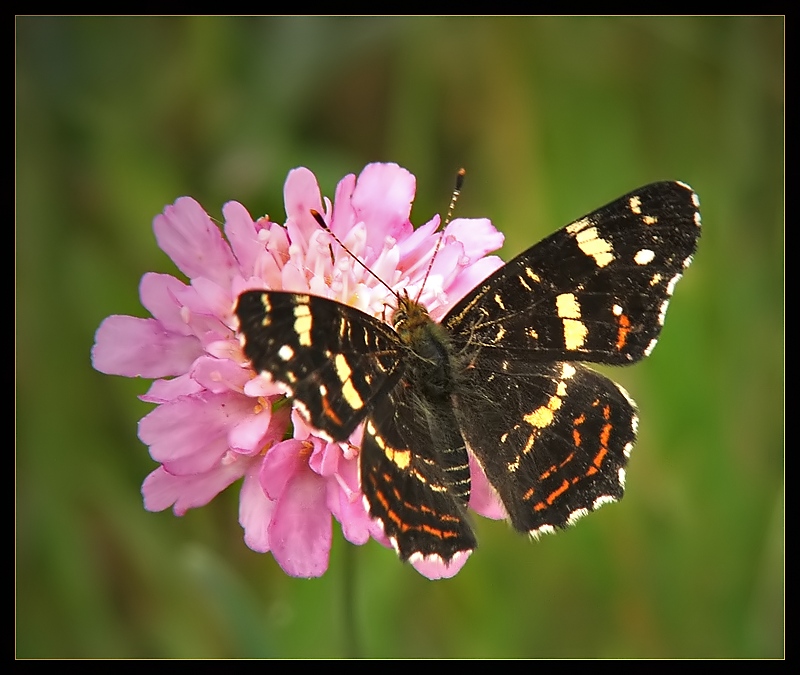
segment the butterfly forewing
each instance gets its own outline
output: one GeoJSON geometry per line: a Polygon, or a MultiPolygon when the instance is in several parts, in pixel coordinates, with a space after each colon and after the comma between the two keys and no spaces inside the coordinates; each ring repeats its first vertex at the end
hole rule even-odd
{"type": "Polygon", "coordinates": [[[443,320],[457,346],[497,348],[526,361],[578,360],[611,364],[629,364],[650,353],[658,337],[672,291],[696,249],[700,223],[697,197],[687,185],[673,181],[645,186],[576,221],[538,243],[503,266],[454,306],[443,320]]]}
{"type": "Polygon", "coordinates": [[[383,396],[395,386],[404,371],[403,348],[394,332],[384,323],[354,308],[321,297],[275,291],[249,291],[240,295],[235,311],[239,320],[244,352],[256,371],[264,373],[283,386],[301,406],[310,423],[334,440],[345,441],[373,407],[375,399],[383,396]]]}

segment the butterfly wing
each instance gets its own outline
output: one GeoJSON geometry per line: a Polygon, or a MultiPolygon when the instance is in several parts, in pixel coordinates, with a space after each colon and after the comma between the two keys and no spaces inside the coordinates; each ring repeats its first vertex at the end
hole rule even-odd
{"type": "Polygon", "coordinates": [[[447,400],[431,401],[403,375],[418,362],[394,331],[382,322],[351,307],[316,296],[273,291],[252,291],[241,294],[236,309],[244,352],[256,370],[281,383],[301,407],[312,426],[338,441],[346,440],[358,424],[366,419],[359,464],[361,486],[371,516],[381,522],[386,534],[402,559],[437,556],[446,563],[458,553],[472,551],[476,542],[465,513],[470,487],[468,455],[451,406],[447,400]]]}
{"type": "Polygon", "coordinates": [[[373,412],[366,422],[360,457],[360,483],[372,517],[380,521],[386,534],[402,559],[436,556],[446,563],[460,552],[467,553],[475,548],[476,541],[466,515],[466,503],[469,497],[470,477],[467,451],[456,421],[452,405],[419,400],[417,392],[404,381],[385,397],[377,401],[373,412]]]}
{"type": "Polygon", "coordinates": [[[502,349],[507,356],[531,362],[573,360],[621,365],[634,362],[651,353],[663,325],[666,308],[673,290],[696,249],[700,230],[699,203],[693,190],[681,182],[663,182],[645,186],[580,219],[538,243],[496,271],[450,310],[441,323],[450,331],[455,347],[502,349]]]}
{"type": "Polygon", "coordinates": [[[635,406],[622,388],[603,376],[579,364],[562,363],[544,364],[531,368],[520,362],[496,361],[488,357],[478,359],[465,375],[463,394],[456,397],[457,414],[462,433],[470,450],[480,462],[490,482],[502,500],[513,526],[521,531],[537,534],[570,525],[583,515],[607,502],[621,499],[624,489],[625,469],[635,438],[637,419],[635,406]],[[481,391],[480,397],[467,393],[481,391]]]}
{"type": "Polygon", "coordinates": [[[462,434],[500,496],[516,529],[538,533],[566,526],[603,503],[619,499],[623,494],[625,468],[635,437],[637,422],[635,405],[621,387],[576,362],[585,361],[619,365],[637,361],[651,352],[663,325],[669,297],[696,248],[700,222],[697,196],[683,183],[657,183],[639,189],[578,220],[521,254],[496,272],[452,308],[443,320],[463,367],[454,401],[462,434]]]}
{"type": "Polygon", "coordinates": [[[345,441],[370,412],[375,401],[380,399],[398,383],[404,371],[403,348],[396,335],[386,324],[352,307],[321,297],[277,291],[249,291],[240,295],[235,309],[243,342],[243,350],[255,370],[280,383],[299,405],[311,425],[336,441],[345,441]]]}

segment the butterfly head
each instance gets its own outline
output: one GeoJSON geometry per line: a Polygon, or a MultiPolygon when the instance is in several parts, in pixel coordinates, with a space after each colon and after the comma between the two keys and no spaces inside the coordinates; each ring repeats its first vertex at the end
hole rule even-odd
{"type": "Polygon", "coordinates": [[[398,296],[398,304],[392,315],[391,322],[400,339],[403,343],[408,344],[413,341],[413,336],[419,333],[421,328],[432,323],[432,321],[426,308],[417,301],[410,298],[407,293],[398,296]]]}

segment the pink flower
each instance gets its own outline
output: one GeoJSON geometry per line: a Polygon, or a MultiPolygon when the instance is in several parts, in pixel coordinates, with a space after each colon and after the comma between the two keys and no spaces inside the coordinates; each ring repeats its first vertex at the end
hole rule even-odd
{"type": "MultiPolygon", "coordinates": [[[[191,282],[156,273],[145,274],[140,285],[140,299],[153,318],[110,316],[100,324],[92,351],[93,366],[103,373],[155,379],[144,400],[157,406],[139,422],[139,436],[159,465],[143,482],[144,507],[154,512],[172,506],[176,516],[207,503],[228,486],[242,477],[239,518],[246,544],[256,551],[271,552],[286,574],[301,577],[319,577],[327,569],[332,536],[332,516],[340,522],[347,541],[361,545],[371,537],[388,546],[386,538],[366,512],[358,483],[358,434],[348,444],[324,441],[287,405],[277,387],[256,376],[241,352],[232,311],[239,294],[248,289],[278,289],[311,293],[338,300],[381,318],[396,298],[348,254],[330,246],[330,237],[311,215],[312,208],[322,214],[332,230],[363,263],[395,290],[416,298],[437,242],[438,215],[415,231],[409,220],[416,178],[395,164],[370,164],[358,176],[348,175],[337,186],[334,203],[322,198],[314,174],[302,167],[289,172],[284,191],[287,220],[283,226],[264,218],[254,221],[242,205],[231,201],[223,207],[225,237],[197,202],[184,196],[154,219],[155,239],[191,282]]],[[[486,219],[451,221],[420,297],[434,319],[441,318],[454,303],[503,263],[497,257],[485,255],[502,244],[503,237],[486,219]]],[[[492,518],[504,515],[480,470],[474,462],[472,508],[492,518]]],[[[444,566],[421,561],[412,564],[429,579],[454,575],[467,557],[444,566]]]]}

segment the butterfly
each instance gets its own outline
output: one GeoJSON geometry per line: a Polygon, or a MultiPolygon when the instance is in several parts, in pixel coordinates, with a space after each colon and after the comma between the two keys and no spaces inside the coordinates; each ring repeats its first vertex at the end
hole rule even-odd
{"type": "Polygon", "coordinates": [[[648,356],[657,342],[674,288],[695,254],[700,230],[699,198],[686,183],[661,181],[640,188],[567,225],[502,266],[457,302],[437,324],[422,303],[399,293],[389,323],[350,306],[314,295],[265,290],[244,291],[235,306],[243,350],[254,370],[281,384],[313,427],[332,441],[346,441],[361,423],[365,424],[359,460],[360,485],[371,517],[378,520],[402,560],[438,559],[445,563],[477,546],[467,513],[471,490],[470,454],[479,463],[516,529],[536,536],[565,527],[604,504],[623,497],[626,467],[636,436],[638,421],[635,403],[621,386],[583,364],[626,365],[648,356]]]}

